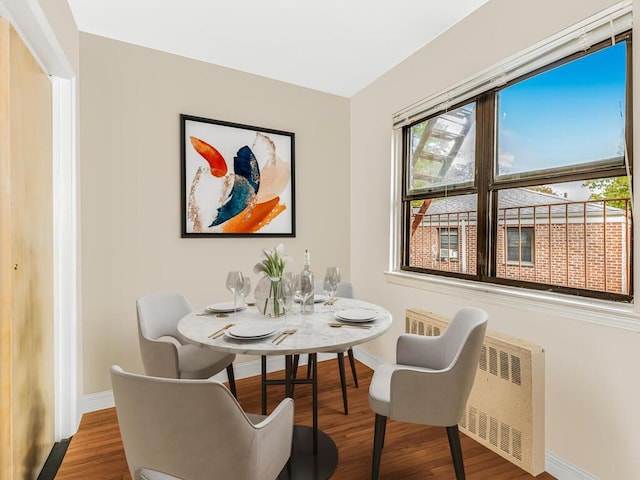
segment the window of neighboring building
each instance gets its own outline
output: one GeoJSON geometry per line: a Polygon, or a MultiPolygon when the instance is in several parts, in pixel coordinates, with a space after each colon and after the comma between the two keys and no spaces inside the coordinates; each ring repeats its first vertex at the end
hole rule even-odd
{"type": "Polygon", "coordinates": [[[507,227],[507,262],[518,263],[532,264],[534,256],[533,254],[534,244],[534,229],[531,227],[507,227]]]}
{"type": "Polygon", "coordinates": [[[446,227],[440,229],[440,261],[458,261],[458,232],[457,228],[446,227]]]}
{"type": "Polygon", "coordinates": [[[605,41],[478,93],[454,105],[443,104],[441,109],[403,125],[403,161],[401,270],[459,277],[466,279],[624,301],[632,300],[632,224],[630,204],[631,142],[631,31],[617,36],[615,43],[605,41]]]}

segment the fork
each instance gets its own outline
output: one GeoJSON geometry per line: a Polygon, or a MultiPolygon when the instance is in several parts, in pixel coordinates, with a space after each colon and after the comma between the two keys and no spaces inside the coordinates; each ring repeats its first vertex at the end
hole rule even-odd
{"type": "Polygon", "coordinates": [[[286,338],[290,335],[292,335],[296,333],[297,332],[297,328],[291,328],[293,329],[284,330],[281,336],[276,339],[273,343],[276,345],[279,345],[286,338]]]}
{"type": "Polygon", "coordinates": [[[334,328],[347,327],[357,328],[366,329],[370,329],[371,327],[370,325],[366,325],[354,324],[345,323],[329,322],[328,324],[329,326],[334,328]]]}
{"type": "Polygon", "coordinates": [[[231,323],[226,325],[225,326],[209,335],[208,337],[212,339],[215,339],[219,337],[224,334],[225,331],[229,328],[233,327],[236,324],[231,323]]]}

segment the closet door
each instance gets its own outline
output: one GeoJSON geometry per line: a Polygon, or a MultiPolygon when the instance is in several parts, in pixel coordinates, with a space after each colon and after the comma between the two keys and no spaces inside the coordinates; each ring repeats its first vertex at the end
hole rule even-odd
{"type": "Polygon", "coordinates": [[[13,28],[6,20],[0,19],[0,446],[0,479],[36,479],[54,441],[53,317],[52,140],[51,83],[13,28]]]}

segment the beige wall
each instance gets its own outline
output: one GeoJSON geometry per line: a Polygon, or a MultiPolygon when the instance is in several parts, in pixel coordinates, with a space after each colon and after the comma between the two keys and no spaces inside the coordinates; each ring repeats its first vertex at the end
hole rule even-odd
{"type": "MultiPolygon", "coordinates": [[[[523,338],[542,345],[546,352],[546,449],[602,480],[640,478],[640,458],[637,454],[637,428],[640,422],[637,400],[640,396],[637,367],[640,363],[640,335],[629,331],[593,324],[545,311],[543,305],[534,311],[488,295],[425,286],[426,290],[388,284],[382,272],[388,269],[389,249],[391,118],[393,113],[473,75],[614,3],[610,0],[561,2],[546,0],[527,2],[508,0],[491,0],[477,11],[359,93],[351,99],[351,269],[361,297],[382,302],[398,319],[402,319],[405,307],[417,307],[451,316],[462,305],[476,305],[490,312],[490,328],[523,338]]],[[[393,359],[395,339],[404,329],[404,321],[394,322],[390,333],[368,345],[369,352],[387,359],[393,359]]],[[[640,70],[636,61],[635,78],[640,70]]]]}
{"type": "Polygon", "coordinates": [[[312,269],[321,275],[328,264],[342,266],[345,278],[349,278],[349,100],[196,61],[82,33],[80,37],[81,77],[81,195],[84,394],[111,390],[107,369],[116,362],[128,370],[142,372],[136,329],[135,301],[138,296],[155,291],[182,290],[196,308],[231,297],[224,287],[227,271],[239,269],[248,274],[261,257],[261,251],[283,242],[288,253],[293,256],[292,270],[302,270],[303,250],[308,247],[312,254],[312,269]],[[180,117],[181,113],[275,129],[295,132],[297,237],[293,238],[234,238],[180,239],[180,117]]]}

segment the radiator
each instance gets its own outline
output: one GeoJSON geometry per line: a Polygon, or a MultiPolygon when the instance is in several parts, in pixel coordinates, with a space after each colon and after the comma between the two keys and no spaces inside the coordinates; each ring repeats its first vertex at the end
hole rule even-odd
{"type": "MultiPolygon", "coordinates": [[[[545,412],[544,375],[544,351],[541,347],[519,339],[487,330],[481,353],[477,375],[459,428],[465,434],[534,476],[543,472],[545,460],[544,435],[545,412]]],[[[449,319],[440,315],[416,309],[406,309],[406,332],[429,336],[441,334],[449,324],[449,319]]]]}

